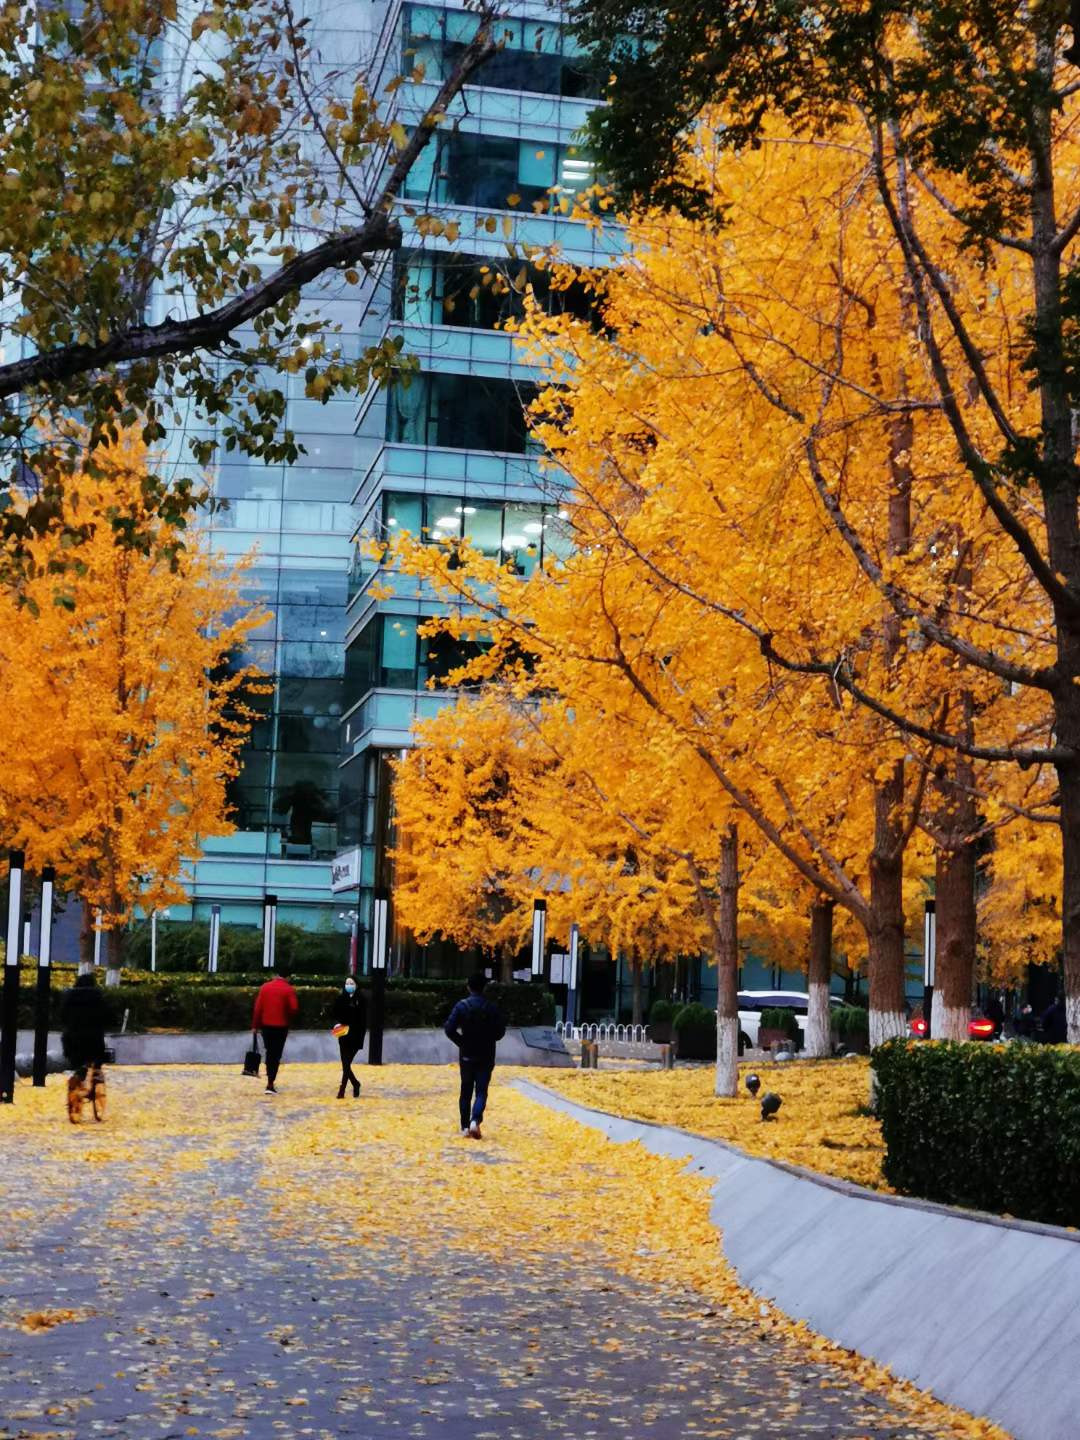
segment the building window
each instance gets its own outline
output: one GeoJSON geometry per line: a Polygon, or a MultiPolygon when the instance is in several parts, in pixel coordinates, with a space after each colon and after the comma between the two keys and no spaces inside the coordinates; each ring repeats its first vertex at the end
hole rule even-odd
{"type": "Polygon", "coordinates": [[[525,410],[538,393],[536,384],[464,375],[432,373],[411,376],[408,384],[394,382],[388,393],[385,438],[393,443],[521,454],[538,447],[530,439],[525,410]]]}
{"type": "Polygon", "coordinates": [[[493,330],[524,316],[526,292],[531,292],[534,302],[549,314],[568,313],[598,325],[604,285],[599,275],[587,283],[554,284],[551,272],[525,262],[440,253],[413,252],[396,255],[393,275],[392,318],[407,324],[438,325],[493,330]]]}
{"type": "MultiPolygon", "coordinates": [[[[610,66],[594,61],[570,33],[554,23],[505,18],[498,22],[497,35],[502,47],[470,78],[470,85],[584,99],[600,99],[610,66]]],[[[416,5],[405,6],[403,25],[403,73],[410,74],[417,64],[423,64],[427,81],[444,79],[479,26],[477,15],[416,5]]]]}
{"type": "Polygon", "coordinates": [[[436,143],[425,148],[405,182],[405,197],[428,202],[498,210],[526,208],[557,211],[599,180],[595,166],[582,146],[570,145],[561,146],[466,131],[439,132],[436,143]]]}

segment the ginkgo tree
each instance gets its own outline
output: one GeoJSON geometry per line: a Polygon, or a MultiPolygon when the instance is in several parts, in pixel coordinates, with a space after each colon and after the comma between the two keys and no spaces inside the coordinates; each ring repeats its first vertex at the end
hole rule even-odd
{"type": "MultiPolygon", "coordinates": [[[[782,128],[794,142],[831,138],[863,153],[879,231],[899,260],[907,309],[905,363],[871,391],[880,401],[920,403],[915,432],[926,431],[928,448],[917,459],[928,504],[947,496],[953,517],[891,565],[847,490],[836,448],[849,433],[844,402],[855,376],[843,345],[823,364],[821,348],[798,341],[787,357],[816,367],[820,384],[814,405],[797,404],[759,368],[763,399],[786,406],[828,525],[904,634],[958,684],[949,727],[863,675],[843,646],[811,655],[776,642],[772,661],[816,674],[890,722],[898,732],[957,757],[1054,773],[1048,791],[1061,836],[1061,934],[1069,1040],[1080,1042],[1080,472],[1076,456],[1078,171],[1076,161],[1080,50],[1077,6],[874,1],[858,8],[831,0],[784,6],[732,6],[714,14],[691,6],[579,0],[578,19],[615,69],[614,106],[594,122],[601,158],[624,197],[642,206],[660,201],[716,223],[738,211],[684,166],[703,107],[715,104],[722,119],[717,142],[737,158],[782,128]],[[989,545],[1002,585],[969,594],[968,562],[980,546],[989,545]],[[987,684],[1008,688],[1016,702],[1011,724],[985,723],[981,700],[987,684]],[[619,31],[631,11],[640,46],[627,47],[619,31]]],[[[805,237],[813,248],[820,195],[796,182],[787,200],[806,215],[805,237]]],[[[799,284],[794,269],[772,293],[790,298],[799,284]]],[[[851,288],[852,308],[866,298],[851,288]]]]}
{"type": "Polygon", "coordinates": [[[239,769],[238,753],[255,715],[250,701],[266,686],[241,657],[247,636],[264,616],[242,600],[242,567],[228,567],[203,543],[185,542],[156,509],[146,450],[135,434],[98,453],[94,467],[65,477],[63,512],[45,532],[30,537],[20,586],[0,589],[0,680],[7,702],[4,743],[0,750],[0,830],[7,845],[24,850],[31,870],[54,866],[60,887],[78,896],[83,905],[83,959],[88,959],[94,925],[107,932],[110,978],[118,979],[126,927],[137,907],[151,910],[184,900],[184,865],[199,854],[204,837],[231,832],[226,786],[239,769]],[[77,524],[82,534],[77,564],[71,565],[67,532],[77,524]],[[147,537],[140,546],[117,542],[118,524],[147,537]]]}

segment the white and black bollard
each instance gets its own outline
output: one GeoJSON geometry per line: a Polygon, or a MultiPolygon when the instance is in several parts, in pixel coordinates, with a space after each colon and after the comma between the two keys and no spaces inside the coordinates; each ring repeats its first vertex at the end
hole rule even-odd
{"type": "Polygon", "coordinates": [[[14,1103],[15,1059],[18,1019],[22,905],[25,857],[22,851],[12,850],[9,855],[8,913],[7,917],[4,977],[0,1009],[0,1103],[14,1103]]]}
{"type": "Polygon", "coordinates": [[[51,993],[51,938],[53,919],[55,873],[52,867],[46,867],[42,872],[41,883],[40,921],[35,1003],[35,1023],[32,1082],[34,1087],[44,1087],[47,1070],[47,1054],[51,993]]]}
{"type": "Polygon", "coordinates": [[[263,969],[273,969],[275,959],[277,900],[277,896],[269,893],[264,896],[263,909],[263,969]]]}
{"type": "Polygon", "coordinates": [[[221,906],[216,904],[211,907],[209,939],[208,973],[216,974],[218,970],[218,964],[220,937],[220,926],[221,906]]]}

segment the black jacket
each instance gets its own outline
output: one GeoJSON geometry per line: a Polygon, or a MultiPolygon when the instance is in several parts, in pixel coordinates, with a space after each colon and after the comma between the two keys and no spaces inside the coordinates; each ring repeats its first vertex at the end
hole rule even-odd
{"type": "Polygon", "coordinates": [[[104,1057],[105,1045],[105,1031],[108,1019],[107,1003],[92,974],[78,977],[73,988],[63,994],[61,1001],[62,1044],[65,1056],[73,1067],[101,1063],[104,1057]]]}
{"type": "Polygon", "coordinates": [[[355,1041],[356,1049],[361,1049],[366,1035],[367,1017],[365,1000],[359,988],[350,996],[343,989],[335,998],[331,1012],[331,1023],[349,1025],[349,1034],[345,1038],[350,1044],[355,1041]]]}
{"type": "Polygon", "coordinates": [[[505,1035],[507,1025],[499,1008],[481,995],[471,994],[455,1005],[444,1027],[446,1035],[459,1047],[461,1059],[492,1066],[495,1060],[496,1043],[505,1035]]]}

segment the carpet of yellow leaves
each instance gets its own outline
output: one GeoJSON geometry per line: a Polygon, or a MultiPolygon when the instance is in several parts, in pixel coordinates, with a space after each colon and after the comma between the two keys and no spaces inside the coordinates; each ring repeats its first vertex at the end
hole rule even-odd
{"type": "Polygon", "coordinates": [[[869,1092],[869,1061],[862,1057],[833,1061],[802,1061],[740,1066],[740,1080],[752,1070],[761,1077],[761,1094],[772,1089],[784,1101],[776,1118],[763,1124],[758,1103],[743,1089],[738,1099],[719,1099],[714,1094],[711,1067],[680,1069],[668,1072],[534,1071],[530,1075],[575,1102],[627,1118],[675,1126],[698,1135],[731,1143],[754,1155],[783,1161],[879,1190],[889,1190],[880,1170],[884,1151],[879,1122],[866,1109],[869,1092]]]}
{"type": "MultiPolygon", "coordinates": [[[[741,1285],[724,1258],[721,1236],[711,1222],[709,1181],[685,1171],[682,1161],[648,1155],[639,1145],[615,1145],[507,1087],[513,1072],[498,1072],[482,1145],[458,1137],[455,1111],[456,1069],[396,1066],[364,1071],[364,1096],[360,1102],[336,1102],[331,1066],[285,1066],[278,1097],[262,1098],[260,1085],[219,1067],[110,1071],[112,1111],[105,1126],[73,1128],[62,1117],[59,1093],[19,1087],[16,1106],[3,1116],[8,1141],[33,1154],[37,1193],[17,1219],[25,1241],[70,1207],[90,1177],[114,1198],[105,1226],[129,1227],[130,1259],[151,1234],[154,1246],[184,1243],[188,1219],[237,1167],[254,1182],[213,1209],[208,1229],[214,1243],[251,1254],[252,1236],[272,1233],[282,1253],[319,1251],[333,1258],[333,1274],[357,1285],[368,1266],[399,1267],[402,1278],[443,1271],[455,1254],[467,1272],[480,1246],[486,1273],[512,1272],[544,1287],[557,1263],[577,1275],[609,1270],[662,1297],[700,1296],[703,1304],[781,1347],[776,1363],[820,1367],[823,1387],[856,1382],[889,1402],[877,1419],[938,1440],[1009,1440],[990,1422],[947,1408],[864,1358],[838,1347],[785,1316],[741,1285]]],[[[710,1075],[704,1071],[661,1076],[547,1074],[548,1083],[589,1103],[617,1108],[613,1096],[629,1083],[662,1099],[647,1116],[702,1130],[710,1075]]],[[[843,1077],[848,1110],[865,1091],[865,1065],[822,1071],[843,1077]]],[[[792,1066],[780,1079],[764,1074],[798,1108],[794,1083],[810,1070],[792,1066]]],[[[741,1101],[727,1103],[750,1126],[757,1109],[741,1101]]]]}

